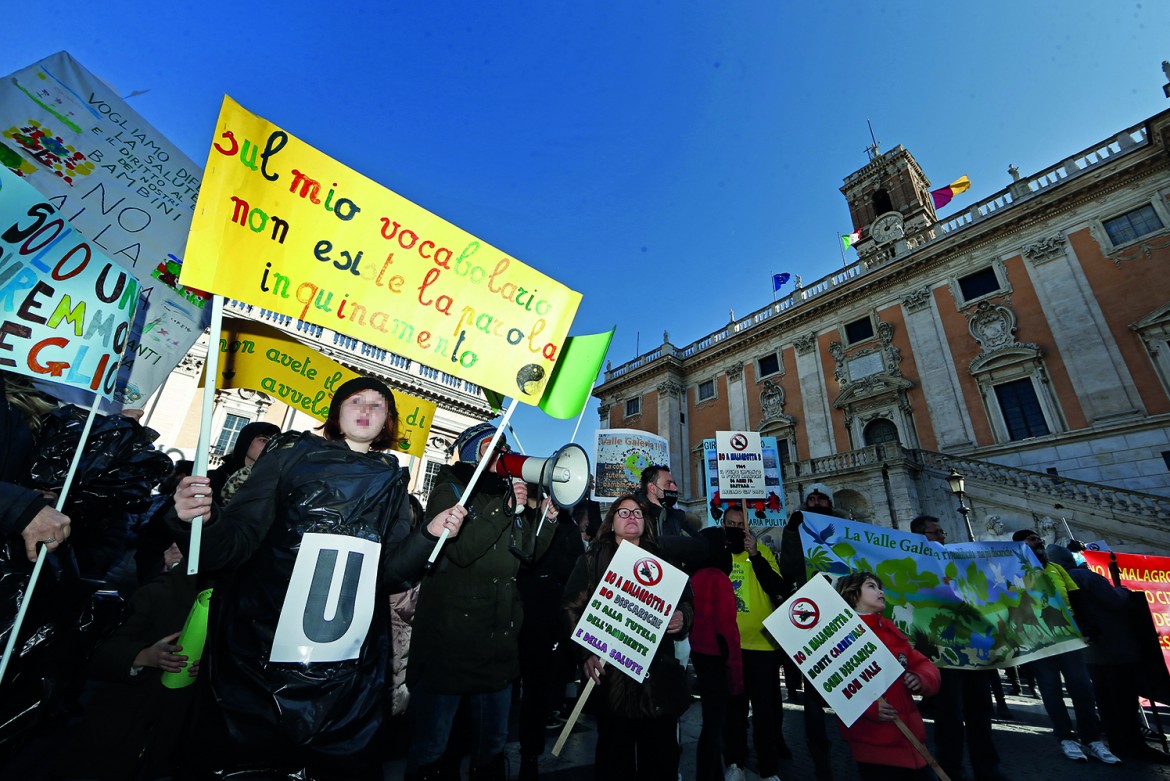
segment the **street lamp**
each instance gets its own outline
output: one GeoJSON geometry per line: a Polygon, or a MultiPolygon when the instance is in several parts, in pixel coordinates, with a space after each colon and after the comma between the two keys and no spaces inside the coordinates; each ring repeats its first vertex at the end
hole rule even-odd
{"type": "Polygon", "coordinates": [[[968,535],[969,541],[974,542],[974,537],[972,527],[969,518],[969,509],[964,503],[965,490],[964,492],[965,477],[952,467],[950,473],[946,478],[951,491],[959,500],[958,512],[962,515],[968,535]]]}

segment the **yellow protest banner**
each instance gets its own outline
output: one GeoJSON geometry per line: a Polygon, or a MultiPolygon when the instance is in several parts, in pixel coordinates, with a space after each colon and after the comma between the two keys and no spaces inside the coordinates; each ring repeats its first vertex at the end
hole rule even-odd
{"type": "MultiPolygon", "coordinates": [[[[275,328],[250,320],[225,319],[220,338],[220,376],[216,388],[242,388],[261,391],[293,408],[307,413],[322,422],[326,419],[335,389],[359,374],[275,328]]],[[[399,416],[398,443],[393,449],[422,458],[436,409],[436,403],[392,389],[399,416]]]]}
{"type": "Polygon", "coordinates": [[[218,293],[338,331],[530,404],[538,403],[580,302],[581,295],[352,170],[276,126],[246,110],[225,95],[190,232],[180,279],[185,286],[218,293]]]}

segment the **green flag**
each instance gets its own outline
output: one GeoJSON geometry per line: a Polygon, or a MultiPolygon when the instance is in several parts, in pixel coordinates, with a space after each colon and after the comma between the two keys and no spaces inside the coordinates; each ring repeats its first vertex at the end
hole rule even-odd
{"type": "Polygon", "coordinates": [[[552,417],[560,419],[570,419],[580,414],[585,407],[617,327],[607,332],[567,338],[562,348],[562,354],[555,366],[549,382],[539,403],[539,407],[552,417]]]}
{"type": "Polygon", "coordinates": [[[503,407],[504,395],[482,386],[481,389],[490,407],[494,413],[498,414],[503,407]]]}

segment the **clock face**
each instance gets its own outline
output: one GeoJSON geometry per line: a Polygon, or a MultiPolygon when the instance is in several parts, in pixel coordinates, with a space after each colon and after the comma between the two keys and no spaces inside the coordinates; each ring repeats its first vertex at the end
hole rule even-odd
{"type": "Polygon", "coordinates": [[[902,237],[903,233],[902,228],[902,218],[900,214],[895,213],[891,213],[882,216],[873,223],[870,233],[878,244],[883,243],[897,239],[902,237]]]}

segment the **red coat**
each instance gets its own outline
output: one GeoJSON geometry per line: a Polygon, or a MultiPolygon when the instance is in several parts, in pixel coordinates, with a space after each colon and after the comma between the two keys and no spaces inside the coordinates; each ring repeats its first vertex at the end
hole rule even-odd
{"type": "Polygon", "coordinates": [[[737,611],[735,595],[730,579],[723,571],[713,567],[706,567],[695,572],[690,581],[694,597],[694,621],[690,636],[690,645],[693,652],[714,656],[723,656],[724,650],[718,639],[723,638],[728,654],[726,661],[730,694],[737,695],[743,692],[742,657],[739,632],[736,619],[737,611]]]}
{"type": "MultiPolygon", "coordinates": [[[[926,761],[900,731],[893,721],[878,721],[878,706],[876,702],[848,729],[839,721],[841,733],[849,745],[855,761],[896,767],[919,768],[927,765],[926,761]]],[[[922,686],[921,696],[931,696],[939,690],[940,673],[937,667],[921,653],[914,649],[904,634],[888,619],[879,614],[867,614],[859,616],[901,662],[908,672],[913,672],[920,678],[922,686]]],[[[885,700],[896,709],[901,719],[921,742],[925,743],[925,727],[912,695],[901,678],[884,693],[885,700]]]]}

